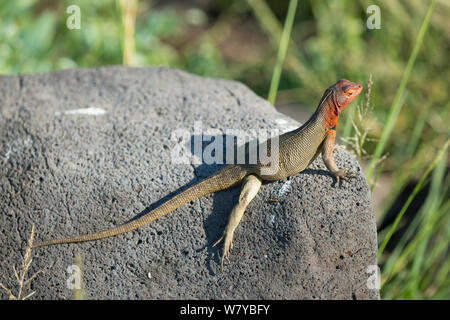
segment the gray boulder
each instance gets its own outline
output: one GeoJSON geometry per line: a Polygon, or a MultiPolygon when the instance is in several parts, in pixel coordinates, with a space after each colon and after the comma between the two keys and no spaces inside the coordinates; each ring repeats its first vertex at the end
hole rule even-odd
{"type": "MultiPolygon", "coordinates": [[[[22,252],[34,223],[36,242],[49,239],[97,231],[116,226],[150,210],[181,188],[208,176],[221,166],[195,162],[177,163],[173,156],[180,145],[189,147],[196,136],[194,125],[200,121],[204,130],[236,129],[248,132],[271,129],[283,132],[300,125],[293,120],[279,113],[267,102],[238,82],[205,78],[168,68],[142,68],[104,67],[99,69],[64,70],[47,74],[0,77],[0,276],[0,282],[14,290],[17,286],[12,269],[22,261],[22,252]],[[176,131],[191,134],[187,142],[175,136],[176,131]]],[[[82,256],[82,289],[87,299],[379,299],[379,292],[370,285],[376,263],[377,241],[375,221],[368,188],[357,161],[339,147],[334,153],[338,165],[358,173],[358,177],[337,187],[319,157],[306,171],[283,181],[265,183],[247,210],[235,234],[230,263],[220,270],[221,247],[211,247],[223,232],[229,214],[239,195],[238,187],[203,197],[136,231],[115,237],[86,243],[59,245],[33,249],[30,273],[43,270],[30,284],[36,292],[32,299],[70,299],[73,295],[67,284],[76,253],[82,256]]],[[[8,296],[1,290],[0,299],[8,296]]]]}

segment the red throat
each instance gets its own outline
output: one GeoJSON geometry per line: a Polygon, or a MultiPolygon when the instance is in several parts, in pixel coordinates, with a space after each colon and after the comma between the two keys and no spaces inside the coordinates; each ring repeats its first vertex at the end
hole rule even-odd
{"type": "Polygon", "coordinates": [[[325,125],[328,129],[331,129],[336,127],[338,122],[338,119],[340,112],[339,108],[332,103],[328,103],[328,108],[326,108],[326,112],[324,117],[324,121],[325,125]]]}
{"type": "Polygon", "coordinates": [[[341,110],[338,105],[336,99],[336,94],[334,91],[328,98],[326,102],[325,103],[326,107],[324,109],[325,113],[324,114],[324,123],[326,128],[331,129],[336,127],[338,122],[338,120],[341,110]]]}

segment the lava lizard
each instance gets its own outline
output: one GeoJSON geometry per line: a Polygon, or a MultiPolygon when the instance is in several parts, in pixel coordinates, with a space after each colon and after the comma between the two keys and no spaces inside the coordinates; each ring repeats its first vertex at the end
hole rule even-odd
{"type": "MultiPolygon", "coordinates": [[[[221,238],[214,245],[224,241],[221,263],[222,268],[225,258],[229,263],[229,254],[232,247],[233,234],[241,219],[247,206],[256,195],[260,188],[263,180],[270,181],[281,180],[304,170],[320,153],[327,168],[336,179],[336,186],[340,179],[346,180],[355,176],[346,169],[339,169],[332,156],[335,140],[338,118],[343,108],[353,101],[363,89],[362,85],[345,79],[341,79],[325,91],[314,113],[307,122],[300,127],[277,137],[279,145],[277,170],[269,174],[264,174],[262,169],[268,164],[263,164],[259,161],[255,164],[229,164],[214,174],[181,192],[146,214],[136,219],[114,228],[90,234],[46,241],[32,245],[32,248],[57,244],[90,241],[118,235],[141,227],[167,214],[185,204],[199,197],[222,190],[241,185],[241,191],[238,202],[230,213],[229,220],[221,238]]],[[[266,141],[264,146],[270,149],[270,144],[266,141]]]]}

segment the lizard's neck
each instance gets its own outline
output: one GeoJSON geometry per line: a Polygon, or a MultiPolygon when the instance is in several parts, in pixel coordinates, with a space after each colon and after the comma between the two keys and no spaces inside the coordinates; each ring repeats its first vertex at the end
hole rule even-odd
{"type": "Polygon", "coordinates": [[[332,95],[320,106],[319,107],[317,111],[319,116],[321,119],[327,130],[335,128],[337,126],[338,120],[341,110],[337,105],[337,103],[334,98],[334,95],[332,95]]]}
{"type": "Polygon", "coordinates": [[[326,100],[322,101],[314,113],[307,122],[300,127],[290,132],[295,135],[298,134],[303,134],[307,132],[312,136],[320,140],[324,138],[327,134],[329,130],[333,129],[337,126],[340,109],[335,101],[334,94],[327,96],[326,100]]]}

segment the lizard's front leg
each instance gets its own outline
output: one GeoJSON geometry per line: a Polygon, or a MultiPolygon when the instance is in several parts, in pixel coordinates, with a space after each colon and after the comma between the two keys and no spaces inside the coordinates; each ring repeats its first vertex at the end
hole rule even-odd
{"type": "Polygon", "coordinates": [[[325,164],[327,168],[336,178],[336,185],[339,185],[340,178],[344,180],[348,181],[349,178],[353,178],[356,176],[354,173],[350,172],[346,169],[339,169],[334,160],[333,155],[334,143],[335,145],[336,129],[330,129],[324,141],[322,149],[322,157],[325,164]]]}
{"type": "Polygon", "coordinates": [[[260,178],[254,175],[250,175],[245,177],[242,184],[241,191],[238,202],[233,209],[230,214],[229,221],[222,236],[213,246],[214,247],[224,239],[223,251],[221,261],[221,267],[223,270],[223,263],[225,258],[229,263],[229,253],[232,247],[233,234],[241,219],[247,206],[256,195],[261,187],[262,181],[260,178]]]}

